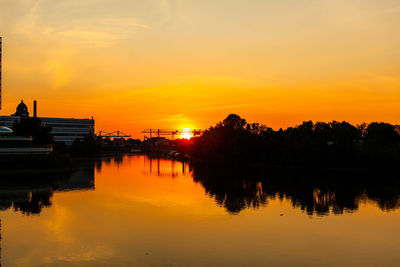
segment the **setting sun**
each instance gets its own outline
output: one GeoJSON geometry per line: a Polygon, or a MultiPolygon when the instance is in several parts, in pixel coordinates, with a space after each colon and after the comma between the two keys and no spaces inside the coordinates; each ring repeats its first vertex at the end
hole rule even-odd
{"type": "Polygon", "coordinates": [[[180,133],[180,138],[187,139],[189,139],[193,137],[193,134],[191,129],[189,128],[183,128],[180,133]]]}

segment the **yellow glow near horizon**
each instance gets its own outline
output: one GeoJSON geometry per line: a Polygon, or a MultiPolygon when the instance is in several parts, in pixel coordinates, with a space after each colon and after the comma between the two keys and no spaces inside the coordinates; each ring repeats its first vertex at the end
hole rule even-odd
{"type": "Polygon", "coordinates": [[[180,138],[185,139],[189,139],[193,137],[193,135],[190,128],[183,128],[180,134],[180,138]]]}

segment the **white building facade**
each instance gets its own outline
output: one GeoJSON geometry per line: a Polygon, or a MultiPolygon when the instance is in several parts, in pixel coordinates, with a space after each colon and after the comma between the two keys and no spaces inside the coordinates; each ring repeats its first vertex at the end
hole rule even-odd
{"type": "MultiPolygon", "coordinates": [[[[66,146],[71,146],[75,140],[84,138],[88,135],[94,135],[94,131],[95,121],[92,119],[83,119],[63,118],[59,118],[39,117],[41,120],[43,125],[51,127],[51,133],[53,136],[55,142],[63,142],[66,146]]],[[[0,126],[8,127],[12,129],[15,121],[22,119],[18,116],[0,116],[0,126]]]]}
{"type": "MultiPolygon", "coordinates": [[[[66,146],[71,146],[75,140],[79,140],[83,139],[88,135],[95,135],[95,123],[94,119],[85,119],[63,118],[42,117],[38,117],[41,121],[43,126],[49,126],[55,142],[63,142],[66,146]]],[[[21,101],[22,102],[18,105],[16,113],[10,116],[0,116],[0,126],[4,126],[13,129],[15,121],[19,121],[23,118],[27,118],[29,115],[28,110],[25,104],[21,101]]]]}

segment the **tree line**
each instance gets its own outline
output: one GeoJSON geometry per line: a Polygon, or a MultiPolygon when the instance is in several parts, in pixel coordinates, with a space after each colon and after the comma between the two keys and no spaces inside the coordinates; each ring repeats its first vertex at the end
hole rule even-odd
{"type": "Polygon", "coordinates": [[[306,121],[297,126],[276,130],[259,123],[250,123],[236,114],[230,114],[223,121],[208,129],[199,137],[193,138],[190,145],[183,148],[190,153],[193,163],[222,164],[228,164],[235,165],[248,163],[253,164],[290,165],[311,166],[317,164],[321,166],[349,166],[354,167],[362,165],[381,165],[394,166],[400,162],[400,136],[399,126],[381,122],[365,123],[355,126],[345,121],[341,122],[334,121],[330,122],[318,122],[306,121]]]}

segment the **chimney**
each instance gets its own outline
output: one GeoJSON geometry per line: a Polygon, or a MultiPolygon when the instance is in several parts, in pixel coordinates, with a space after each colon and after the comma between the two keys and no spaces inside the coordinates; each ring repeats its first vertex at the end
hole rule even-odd
{"type": "Polygon", "coordinates": [[[37,115],[37,102],[38,101],[34,100],[33,105],[33,109],[34,109],[33,113],[33,117],[35,117],[36,119],[37,115]]]}

